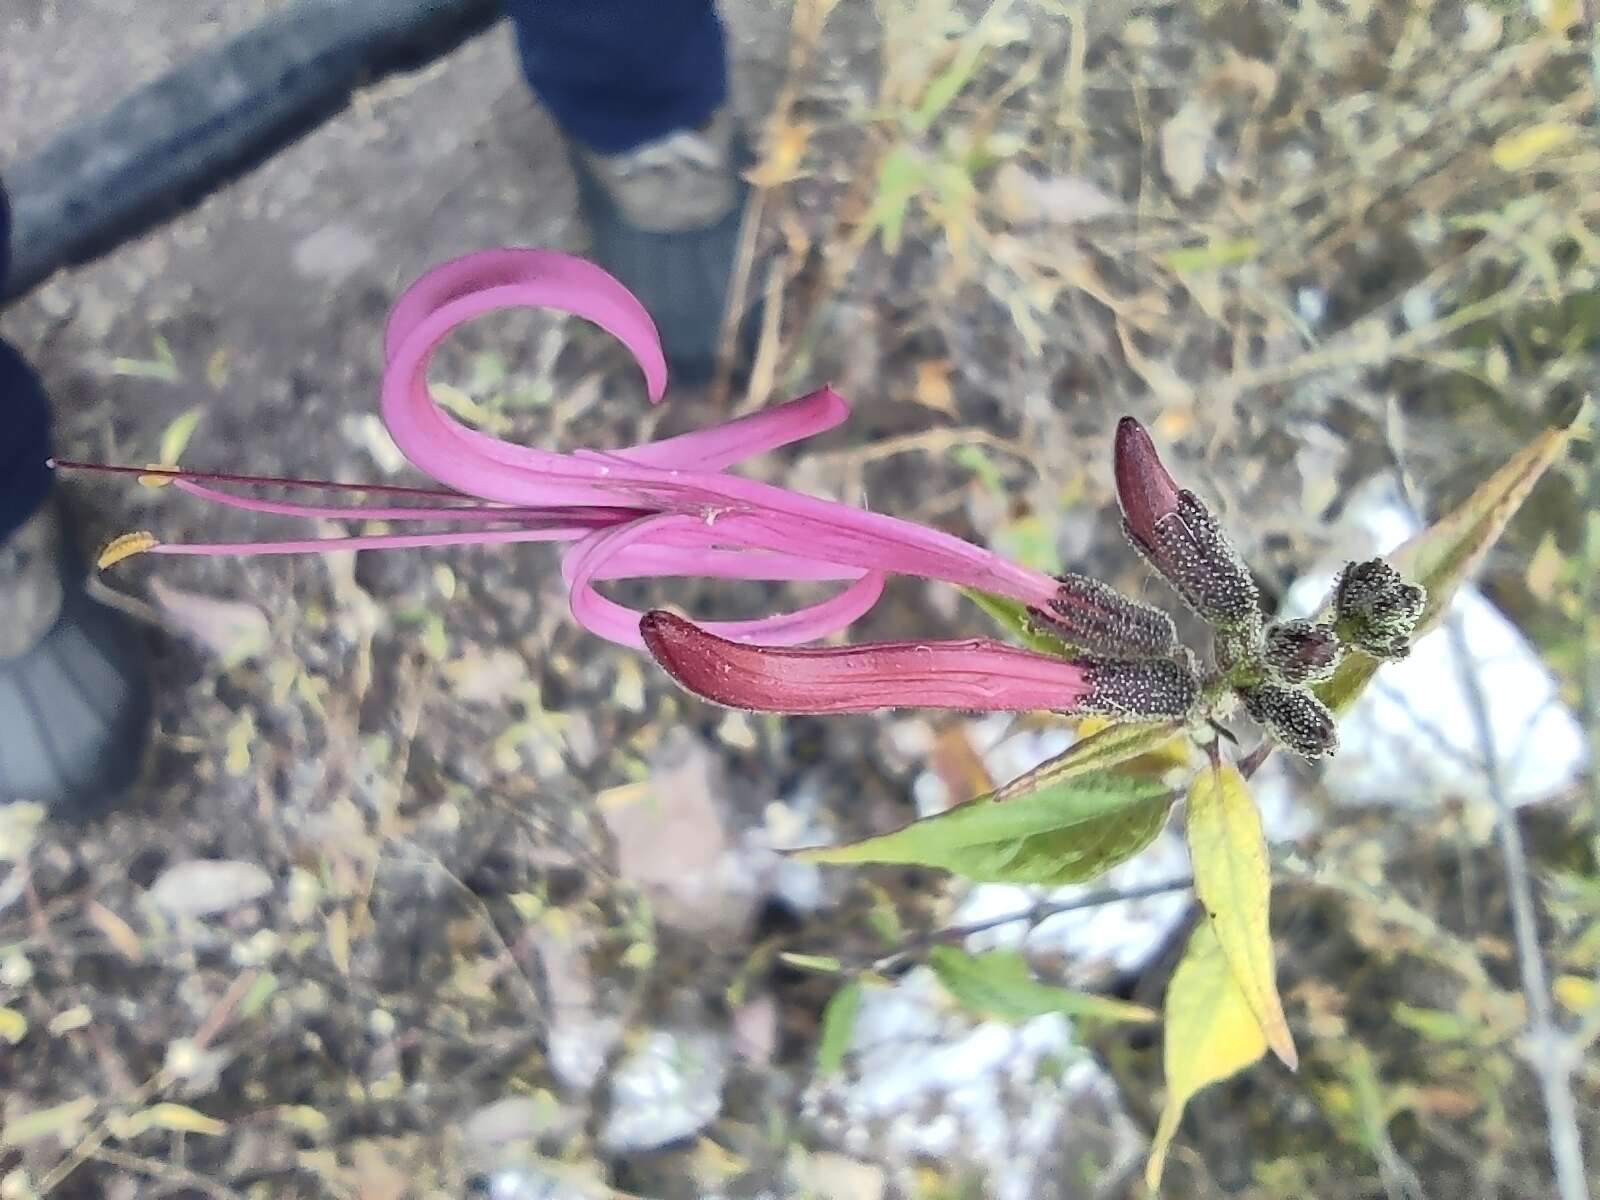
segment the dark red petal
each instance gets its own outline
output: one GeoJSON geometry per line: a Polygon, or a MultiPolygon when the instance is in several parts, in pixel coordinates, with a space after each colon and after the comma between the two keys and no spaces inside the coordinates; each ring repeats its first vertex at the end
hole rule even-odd
{"type": "Polygon", "coordinates": [[[745,710],[816,714],[860,712],[896,707],[996,711],[1071,710],[1089,690],[1082,667],[1068,660],[1035,653],[989,640],[878,643],[835,648],[788,649],[747,645],[722,639],[673,614],[658,610],[647,613],[639,625],[644,642],[661,666],[684,688],[710,701],[745,710]]]}
{"type": "Polygon", "coordinates": [[[1153,442],[1144,428],[1136,419],[1126,416],[1119,421],[1114,441],[1114,473],[1118,499],[1129,530],[1137,540],[1148,545],[1153,543],[1156,521],[1177,511],[1179,488],[1161,462],[1153,442]]]}

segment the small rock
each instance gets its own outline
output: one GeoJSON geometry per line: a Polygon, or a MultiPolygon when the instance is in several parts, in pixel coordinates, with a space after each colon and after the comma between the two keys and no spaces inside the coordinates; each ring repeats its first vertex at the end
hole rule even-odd
{"type": "Polygon", "coordinates": [[[535,1138],[550,1125],[555,1113],[554,1102],[547,1096],[543,1099],[530,1096],[510,1096],[481,1107],[468,1117],[462,1128],[463,1137],[473,1151],[488,1155],[509,1145],[535,1138]]]}
{"type": "Polygon", "coordinates": [[[645,891],[657,919],[671,928],[698,934],[728,934],[743,930],[754,917],[759,891],[751,864],[730,845],[724,816],[730,806],[725,776],[715,755],[688,731],[674,731],[653,758],[647,788],[602,799],[601,814],[615,841],[619,874],[645,891]]]}
{"type": "Polygon", "coordinates": [[[723,1089],[729,1069],[729,1047],[723,1039],[708,1032],[657,1030],[647,1035],[641,1046],[622,1061],[611,1078],[611,1108],[600,1134],[601,1145],[612,1154],[656,1150],[694,1135],[716,1118],[721,1109],[723,1089]]]}
{"type": "Polygon", "coordinates": [[[292,253],[293,264],[299,275],[335,282],[344,279],[373,260],[377,252],[376,243],[356,229],[342,224],[330,224],[310,234],[297,243],[292,253]]]}
{"type": "Polygon", "coordinates": [[[552,1071],[566,1088],[583,1093],[594,1085],[622,1034],[623,1024],[618,1016],[599,1011],[597,991],[586,951],[587,940],[579,942],[580,935],[562,935],[542,926],[534,933],[550,1010],[550,1026],[546,1049],[552,1071]]]}
{"type": "Polygon", "coordinates": [[[192,860],[171,866],[153,882],[147,893],[150,900],[167,915],[177,917],[204,917],[227,913],[259,899],[273,891],[272,877],[255,863],[226,860],[192,860]]]}
{"type": "Polygon", "coordinates": [[[153,577],[150,584],[151,593],[167,627],[217,655],[227,664],[238,663],[259,653],[267,645],[270,629],[266,616],[255,606],[242,601],[220,599],[184,591],[153,577]]]}

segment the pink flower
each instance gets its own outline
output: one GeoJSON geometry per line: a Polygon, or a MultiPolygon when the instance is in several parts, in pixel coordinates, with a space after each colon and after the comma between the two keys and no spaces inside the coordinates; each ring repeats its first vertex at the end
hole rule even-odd
{"type": "Polygon", "coordinates": [[[1198,684],[1190,670],[1177,661],[1066,660],[989,640],[877,643],[835,648],[785,649],[744,645],[725,640],[671,613],[652,610],[640,622],[644,643],[657,661],[684,689],[728,707],[767,712],[822,714],[863,712],[892,707],[940,708],[979,711],[1041,711],[1161,717],[1186,717],[1198,698],[1198,684]]]}
{"type": "Polygon", "coordinates": [[[426,273],[397,302],[386,331],[381,413],[393,439],[410,460],[444,488],[412,488],[171,471],[136,472],[169,477],[181,490],[216,503],[272,515],[411,523],[431,527],[418,532],[231,544],[166,544],[144,534],[118,540],[106,559],[146,550],[163,554],[270,554],[347,549],[551,541],[568,545],[562,565],[574,615],[587,629],[619,643],[642,648],[639,614],[603,596],[596,585],[608,580],[660,576],[835,581],[843,585],[832,598],[793,613],[706,626],[720,636],[786,645],[815,640],[846,627],[874,605],[889,573],[919,576],[995,593],[1037,608],[1049,602],[1059,585],[1050,577],[939,530],[732,475],[725,469],[752,456],[835,426],[849,415],[844,401],[828,387],[772,409],[666,440],[604,452],[581,450],[566,455],[518,445],[464,427],[436,405],[427,386],[427,368],[436,349],[460,325],[490,311],[526,306],[550,308],[589,319],[623,341],[641,367],[650,401],[660,402],[666,386],[665,365],[653,323],[634,297],[597,266],[550,251],[505,249],[466,256],[426,273]],[[233,489],[262,485],[303,487],[385,497],[384,503],[314,504],[262,499],[233,489]]]}

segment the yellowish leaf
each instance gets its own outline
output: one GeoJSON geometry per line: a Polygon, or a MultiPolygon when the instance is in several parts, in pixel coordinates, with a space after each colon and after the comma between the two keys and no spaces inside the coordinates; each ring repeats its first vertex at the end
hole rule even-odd
{"type": "Polygon", "coordinates": [[[252,759],[252,750],[257,731],[252,714],[244,711],[230,726],[225,736],[226,755],[224,764],[228,775],[237,778],[243,777],[249,770],[252,759]]]}
{"type": "Polygon", "coordinates": [[[58,1037],[88,1026],[93,1023],[93,1012],[85,1005],[79,1004],[63,1011],[52,1018],[47,1027],[51,1035],[58,1037]]]}
{"type": "Polygon", "coordinates": [[[1553,990],[1556,999],[1566,1009],[1578,1016],[1585,1016],[1600,1003],[1600,987],[1593,979],[1566,973],[1555,980],[1553,990]]]}
{"type": "Polygon", "coordinates": [[[174,468],[178,463],[190,440],[203,414],[203,409],[196,407],[188,410],[170,423],[163,432],[159,445],[159,459],[162,464],[174,468]]]}
{"type": "Polygon", "coordinates": [[[1543,122],[1506,134],[1497,140],[1491,150],[1491,157],[1496,166],[1507,172],[1522,170],[1544,155],[1569,143],[1577,136],[1577,130],[1573,125],[1559,122],[1543,122]]]}
{"type": "Polygon", "coordinates": [[[184,1105],[168,1102],[153,1105],[130,1116],[119,1131],[119,1136],[136,1136],[153,1128],[177,1132],[214,1136],[220,1136],[227,1132],[227,1124],[184,1105]]]}
{"type": "Polygon", "coordinates": [[[1196,927],[1169,984],[1164,1005],[1163,1059],[1167,1085],[1167,1098],[1157,1126],[1146,1171],[1146,1182],[1151,1191],[1158,1189],[1166,1157],[1187,1102],[1202,1089],[1229,1076],[1259,1060],[1267,1049],[1266,1041],[1209,921],[1202,920],[1196,927]]]}
{"type": "Polygon", "coordinates": [[[350,968],[350,928],[348,916],[343,909],[335,909],[326,919],[325,932],[326,942],[330,957],[341,974],[348,975],[350,968]]]}
{"type": "Polygon", "coordinates": [[[81,1132],[81,1127],[95,1111],[96,1103],[92,1097],[82,1097],[49,1108],[13,1115],[0,1130],[0,1145],[17,1146],[46,1137],[57,1135],[67,1142],[75,1141],[81,1132]]]}
{"type": "Polygon", "coordinates": [[[90,924],[127,960],[134,963],[141,961],[143,956],[142,942],[138,935],[125,920],[97,901],[88,901],[83,912],[90,924]]]}
{"type": "Polygon", "coordinates": [[[26,1035],[28,1028],[28,1021],[23,1014],[10,1007],[0,1006],[0,1038],[12,1045],[18,1044],[26,1035]]]}
{"type": "Polygon", "coordinates": [[[1542,602],[1549,603],[1553,598],[1565,561],[1552,531],[1547,530],[1531,558],[1525,574],[1525,581],[1531,593],[1542,602]]]}
{"type": "Polygon", "coordinates": [[[1297,1055],[1277,991],[1269,921],[1270,869],[1260,815],[1239,772],[1230,764],[1220,764],[1197,775],[1187,799],[1186,826],[1197,895],[1205,908],[1223,952],[1270,1048],[1291,1070],[1297,1067],[1297,1055]]]}

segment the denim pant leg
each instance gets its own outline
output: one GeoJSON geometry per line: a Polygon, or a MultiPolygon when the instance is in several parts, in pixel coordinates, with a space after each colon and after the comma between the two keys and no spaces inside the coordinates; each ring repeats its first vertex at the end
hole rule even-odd
{"type": "Polygon", "coordinates": [[[622,152],[680,130],[699,127],[727,98],[726,40],[712,0],[501,0],[514,25],[523,70],[529,85],[568,136],[603,154],[622,152]]]}
{"type": "Polygon", "coordinates": [[[51,489],[52,475],[46,464],[50,451],[49,435],[50,417],[47,399],[39,378],[12,346],[0,339],[0,542],[5,540],[40,508],[51,489]]]}
{"type": "MultiPolygon", "coordinates": [[[[41,381],[16,350],[0,338],[0,542],[5,540],[37,511],[48,494],[53,480],[45,462],[50,452],[49,436],[50,416],[48,403],[41,381]]],[[[0,281],[4,280],[9,261],[10,235],[10,213],[5,190],[0,186],[0,281]]]]}

